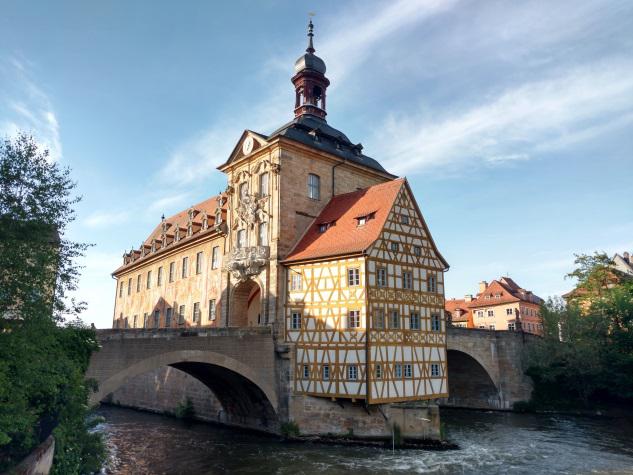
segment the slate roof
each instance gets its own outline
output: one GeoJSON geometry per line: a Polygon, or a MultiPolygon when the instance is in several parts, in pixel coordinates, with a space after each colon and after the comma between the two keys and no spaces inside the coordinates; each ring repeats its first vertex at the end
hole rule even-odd
{"type": "Polygon", "coordinates": [[[304,114],[294,119],[270,134],[268,140],[281,136],[301,143],[312,148],[328,153],[362,166],[373,169],[391,176],[396,177],[384,169],[379,162],[372,158],[362,154],[362,144],[353,144],[345,134],[327,124],[325,120],[310,114],[304,114]]]}
{"type": "Polygon", "coordinates": [[[400,178],[353,192],[334,196],[310,226],[306,232],[285,260],[287,262],[358,253],[362,252],[369,248],[379,237],[389,213],[401,188],[405,182],[405,178],[400,178]],[[361,226],[358,225],[358,217],[369,215],[374,212],[374,217],[361,226]],[[329,228],[324,232],[320,232],[318,226],[322,224],[330,224],[329,228]]]}

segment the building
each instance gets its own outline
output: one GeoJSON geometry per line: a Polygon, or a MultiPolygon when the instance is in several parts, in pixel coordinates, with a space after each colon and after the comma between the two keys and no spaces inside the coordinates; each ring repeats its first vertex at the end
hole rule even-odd
{"type": "Polygon", "coordinates": [[[540,316],[540,307],[542,299],[517,285],[510,277],[502,277],[498,280],[494,280],[489,283],[483,280],[479,285],[479,292],[476,296],[468,295],[463,299],[448,299],[445,304],[445,310],[450,316],[453,326],[494,330],[508,330],[513,331],[520,330],[534,334],[541,335],[543,331],[542,320],[540,316]]]}
{"type": "Polygon", "coordinates": [[[633,255],[628,252],[623,252],[622,255],[616,252],[611,259],[607,269],[599,278],[600,283],[590,288],[585,287],[581,285],[562,296],[568,303],[573,303],[578,304],[583,311],[587,311],[596,297],[599,297],[600,291],[608,289],[620,284],[625,281],[629,281],[633,280],[633,255]]]}
{"type": "Polygon", "coordinates": [[[446,329],[444,314],[444,272],[449,268],[436,246],[406,179],[394,176],[326,120],[326,92],[329,85],[324,61],[315,55],[311,22],[307,52],[296,61],[292,81],[296,92],[293,119],[269,135],[245,130],[227,160],[217,168],[227,176],[227,190],[161,221],[138,248],[124,254],[122,265],[112,273],[117,282],[113,326],[117,328],[163,328],[271,326],[277,344],[291,351],[293,389],[297,395],[364,401],[369,404],[437,398],[447,396],[446,329]]]}

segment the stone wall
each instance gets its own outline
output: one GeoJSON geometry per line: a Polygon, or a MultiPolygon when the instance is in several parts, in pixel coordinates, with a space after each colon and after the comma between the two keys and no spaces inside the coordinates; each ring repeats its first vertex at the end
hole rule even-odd
{"type": "Polygon", "coordinates": [[[37,447],[17,466],[3,475],[46,475],[51,471],[54,456],[55,446],[55,438],[51,435],[37,447]]]}
{"type": "Polygon", "coordinates": [[[138,376],[132,379],[111,394],[105,401],[121,406],[161,413],[175,413],[178,405],[185,402],[189,397],[193,404],[196,419],[215,422],[222,420],[222,407],[209,388],[195,378],[178,369],[170,367],[164,367],[138,376]]]}

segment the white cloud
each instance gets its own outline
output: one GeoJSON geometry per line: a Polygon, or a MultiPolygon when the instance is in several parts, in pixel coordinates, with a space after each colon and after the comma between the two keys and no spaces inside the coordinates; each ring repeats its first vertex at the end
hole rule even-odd
{"type": "Polygon", "coordinates": [[[153,213],[158,212],[168,214],[170,210],[174,209],[176,206],[181,209],[185,205],[186,201],[190,198],[191,194],[186,192],[184,193],[179,193],[172,195],[166,196],[157,200],[153,201],[151,205],[148,207],[148,211],[153,213]]]}
{"type": "Polygon", "coordinates": [[[119,225],[124,222],[128,221],[129,217],[129,212],[125,211],[119,212],[94,212],[84,220],[82,222],[84,225],[90,228],[98,228],[108,226],[115,226],[119,225]]]}
{"type": "Polygon", "coordinates": [[[5,81],[13,86],[5,89],[0,96],[0,100],[6,108],[5,116],[9,117],[0,127],[0,132],[9,136],[14,136],[18,130],[33,134],[36,141],[44,148],[49,149],[51,160],[59,160],[62,155],[62,147],[60,135],[60,126],[51,101],[47,94],[37,85],[32,73],[33,65],[27,61],[12,57],[6,60],[1,72],[6,76],[5,81]]]}
{"type": "Polygon", "coordinates": [[[617,59],[576,68],[564,74],[514,87],[476,107],[454,111],[443,117],[430,118],[426,113],[404,117],[390,116],[371,141],[374,149],[388,159],[383,161],[386,168],[399,173],[413,173],[434,167],[461,166],[466,160],[470,165],[479,160],[492,165],[514,160],[525,160],[535,152],[551,146],[563,146],[565,137],[585,138],[630,121],[630,111],[633,106],[633,62],[617,59]]]}

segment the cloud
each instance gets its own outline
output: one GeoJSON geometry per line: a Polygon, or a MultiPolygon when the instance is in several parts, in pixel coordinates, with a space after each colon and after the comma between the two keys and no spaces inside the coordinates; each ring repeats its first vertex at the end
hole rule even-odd
{"type": "Polygon", "coordinates": [[[121,212],[96,212],[92,213],[89,217],[82,221],[84,225],[90,228],[98,228],[108,226],[113,226],[119,225],[124,222],[128,221],[130,214],[126,210],[121,212]]]}
{"type": "Polygon", "coordinates": [[[184,206],[184,203],[191,197],[191,193],[185,192],[183,193],[179,193],[161,198],[152,202],[152,204],[148,207],[148,211],[152,213],[155,212],[164,212],[174,208],[177,204],[180,207],[184,206]]]}
{"type": "Polygon", "coordinates": [[[51,160],[59,160],[62,155],[62,147],[60,135],[60,126],[51,101],[47,94],[38,86],[33,78],[33,64],[26,60],[21,60],[15,57],[11,57],[2,63],[0,71],[4,77],[4,83],[12,85],[5,88],[0,95],[0,110],[7,118],[0,126],[0,133],[9,136],[13,136],[19,131],[24,131],[33,134],[36,141],[44,148],[49,149],[51,160]]]}
{"type": "Polygon", "coordinates": [[[633,106],[633,61],[616,59],[578,67],[547,79],[530,82],[511,88],[475,107],[452,111],[443,117],[429,117],[427,112],[401,117],[392,114],[372,138],[373,150],[378,150],[386,168],[399,173],[416,173],[432,168],[462,166],[467,160],[470,165],[482,162],[495,166],[510,161],[524,160],[549,147],[560,147],[572,142],[570,137],[580,140],[630,122],[630,111],[633,106]]]}

